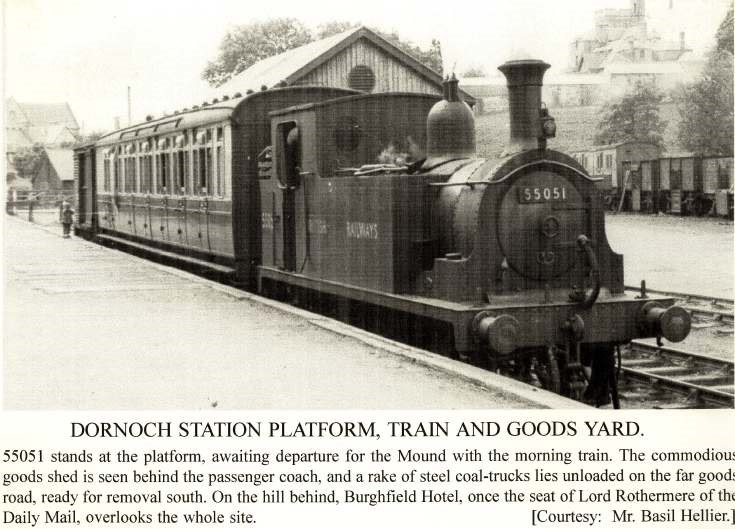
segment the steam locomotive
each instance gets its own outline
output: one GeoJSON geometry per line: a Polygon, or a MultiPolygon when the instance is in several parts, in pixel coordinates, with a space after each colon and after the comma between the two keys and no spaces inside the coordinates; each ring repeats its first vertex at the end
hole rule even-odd
{"type": "Polygon", "coordinates": [[[75,151],[78,189],[77,233],[109,245],[134,248],[158,260],[211,272],[253,291],[283,299],[454,356],[529,376],[553,391],[601,404],[611,401],[617,406],[615,349],[635,338],[657,337],[676,342],[688,336],[690,316],[671,299],[643,294],[634,298],[623,291],[623,257],[613,252],[606,239],[603,202],[594,180],[574,158],[547,148],[547,140],[555,136],[555,122],[541,103],[542,79],[549,65],[539,60],[507,61],[500,68],[507,78],[510,108],[510,142],[498,159],[477,158],[472,110],[459,99],[456,78],[445,80],[443,97],[404,93],[368,94],[336,88],[296,86],[277,88],[215,101],[114,132],[75,151]]]}

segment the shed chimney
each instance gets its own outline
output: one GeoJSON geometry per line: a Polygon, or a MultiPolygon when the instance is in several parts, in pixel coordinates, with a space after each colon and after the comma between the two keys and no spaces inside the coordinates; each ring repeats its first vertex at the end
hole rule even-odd
{"type": "Polygon", "coordinates": [[[685,32],[680,32],[679,36],[680,46],[680,51],[682,51],[682,52],[686,50],[685,36],[685,32]]]}
{"type": "Polygon", "coordinates": [[[518,60],[506,62],[498,68],[506,76],[508,92],[510,121],[510,138],[509,143],[505,150],[505,154],[511,154],[526,150],[539,149],[539,139],[544,137],[541,124],[540,115],[543,78],[545,71],[551,66],[540,60],[518,60]]]}

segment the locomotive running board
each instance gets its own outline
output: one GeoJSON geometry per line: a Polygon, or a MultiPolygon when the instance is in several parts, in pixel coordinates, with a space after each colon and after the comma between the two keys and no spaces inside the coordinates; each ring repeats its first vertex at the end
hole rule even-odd
{"type": "MultiPolygon", "coordinates": [[[[470,306],[440,299],[380,292],[334,281],[317,279],[265,266],[259,266],[258,290],[262,293],[262,281],[267,280],[336,296],[449,323],[454,326],[455,345],[459,351],[469,350],[471,340],[469,326],[472,319],[478,311],[487,309],[497,312],[505,312],[514,315],[520,313],[528,314],[532,318],[537,311],[556,311],[555,321],[563,321],[568,310],[575,305],[569,303],[537,304],[533,306],[504,304],[498,305],[479,304],[470,306]]],[[[649,300],[665,301],[665,298],[652,297],[647,300],[640,300],[628,295],[623,294],[618,298],[596,303],[591,310],[596,317],[612,320],[615,315],[611,313],[623,304],[640,305],[649,300]]],[[[624,334],[625,330],[621,326],[618,331],[624,334]]]]}

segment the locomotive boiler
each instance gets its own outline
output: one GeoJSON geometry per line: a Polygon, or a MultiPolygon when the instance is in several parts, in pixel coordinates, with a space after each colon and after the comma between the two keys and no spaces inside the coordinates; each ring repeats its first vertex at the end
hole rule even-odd
{"type": "Polygon", "coordinates": [[[459,98],[456,78],[445,80],[443,97],[404,93],[369,94],[321,87],[284,87],[226,99],[118,131],[76,151],[81,209],[76,231],[111,245],[132,247],[162,261],[177,256],[186,267],[196,263],[258,293],[284,299],[392,337],[498,369],[514,370],[554,391],[601,404],[616,399],[615,349],[635,338],[656,337],[680,342],[689,332],[690,316],[669,298],[624,293],[622,256],[613,252],[606,239],[603,202],[594,180],[572,157],[546,147],[555,132],[555,122],[541,102],[542,78],[549,65],[537,60],[509,61],[499,68],[507,77],[511,131],[505,152],[495,158],[478,158],[475,149],[475,124],[471,109],[459,98]]]}

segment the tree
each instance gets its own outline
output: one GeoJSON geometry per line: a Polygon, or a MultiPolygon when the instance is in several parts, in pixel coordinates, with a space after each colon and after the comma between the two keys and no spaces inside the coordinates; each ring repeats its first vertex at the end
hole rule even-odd
{"type": "Polygon", "coordinates": [[[734,28],[733,21],[733,7],[730,7],[725,17],[721,23],[715,36],[716,42],[717,50],[722,51],[729,51],[732,55],[735,51],[733,40],[733,32],[734,28]]]}
{"type": "Polygon", "coordinates": [[[440,41],[437,39],[433,39],[429,50],[424,50],[410,41],[402,41],[396,31],[387,32],[374,28],[370,28],[382,37],[413,57],[423,64],[441,75],[443,74],[443,67],[440,41]]]}
{"type": "Polygon", "coordinates": [[[46,156],[43,144],[37,143],[31,146],[22,148],[15,152],[11,155],[12,163],[17,171],[17,176],[23,178],[28,178],[32,183],[35,179],[43,161],[46,156]]]}
{"type": "Polygon", "coordinates": [[[331,21],[318,25],[316,32],[316,39],[323,39],[343,32],[359,26],[360,22],[331,21]]]}
{"type": "Polygon", "coordinates": [[[485,77],[486,73],[482,67],[474,67],[474,66],[466,69],[461,75],[461,77],[466,78],[476,78],[485,77]]]}
{"type": "Polygon", "coordinates": [[[702,155],[714,155],[733,156],[733,54],[725,49],[715,49],[710,53],[700,80],[680,87],[674,95],[681,118],[678,130],[678,141],[684,149],[702,155]]]}
{"type": "Polygon", "coordinates": [[[603,110],[603,116],[598,125],[599,132],[595,136],[594,141],[596,145],[616,143],[626,141],[646,142],[660,145],[663,141],[661,133],[667,124],[659,118],[659,107],[663,96],[652,84],[638,82],[631,91],[615,102],[606,104],[603,110]]]}
{"type": "Polygon", "coordinates": [[[228,32],[220,45],[218,57],[213,61],[207,64],[202,76],[211,86],[219,86],[260,60],[306,44],[313,40],[310,32],[299,20],[291,18],[275,18],[267,21],[238,26],[228,32]]]}

